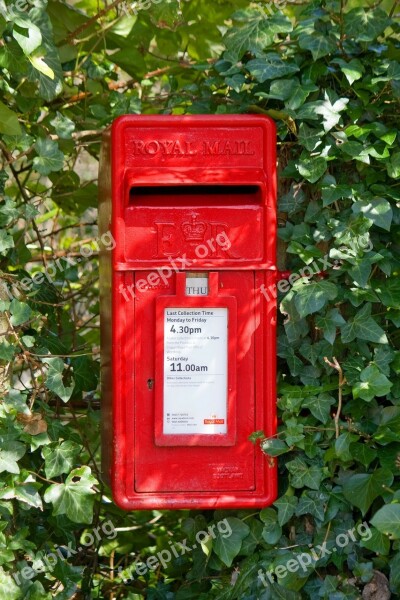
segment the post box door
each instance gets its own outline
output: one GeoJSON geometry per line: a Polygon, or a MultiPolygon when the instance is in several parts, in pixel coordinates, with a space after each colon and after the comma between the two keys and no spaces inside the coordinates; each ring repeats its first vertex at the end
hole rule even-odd
{"type": "MultiPolygon", "coordinates": [[[[135,320],[145,335],[138,335],[139,342],[135,359],[137,399],[135,413],[135,456],[134,489],[138,492],[152,492],[253,490],[255,486],[255,450],[248,438],[255,428],[255,383],[252,376],[254,372],[256,320],[254,272],[239,273],[225,272],[219,274],[219,299],[223,305],[224,297],[236,300],[237,308],[232,318],[238,323],[230,324],[237,331],[236,348],[229,350],[226,343],[226,365],[217,365],[228,380],[229,369],[235,374],[233,406],[227,409],[222,415],[227,421],[227,434],[193,434],[190,427],[199,409],[206,399],[195,393],[207,390],[213,394],[210,376],[204,370],[184,372],[182,377],[186,398],[186,409],[181,403],[175,415],[173,405],[170,418],[161,411],[156,412],[156,398],[162,383],[162,365],[169,349],[164,347],[164,356],[157,354],[157,344],[148,344],[145,339],[158,339],[156,328],[165,325],[154,319],[157,297],[165,298],[169,292],[172,304],[179,303],[174,300],[176,275],[171,281],[167,290],[151,290],[136,307],[135,320]],[[157,427],[169,418],[182,422],[180,435],[163,434],[164,444],[158,446],[156,437],[157,427]],[[168,445],[168,435],[174,439],[168,445]]],[[[221,415],[221,402],[228,403],[229,389],[224,398],[210,398],[209,415],[204,412],[202,421],[217,420],[221,415]]],[[[198,296],[199,311],[192,311],[188,304],[180,312],[212,313],[213,301],[198,296]]],[[[212,370],[212,360],[218,358],[209,356],[198,366],[212,370]]],[[[177,358],[184,353],[177,344],[175,352],[177,358]]],[[[215,344],[215,349],[223,353],[223,348],[215,344]]],[[[177,339],[187,338],[192,334],[188,333],[177,339]]],[[[208,427],[214,429],[210,422],[202,430],[208,427]]],[[[211,330],[216,325],[207,323],[211,330]]]]}

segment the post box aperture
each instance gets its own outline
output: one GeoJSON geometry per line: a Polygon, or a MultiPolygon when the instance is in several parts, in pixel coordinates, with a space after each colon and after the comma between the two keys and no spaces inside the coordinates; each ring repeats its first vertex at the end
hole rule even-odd
{"type": "Polygon", "coordinates": [[[104,136],[100,174],[100,232],[112,231],[115,249],[101,252],[101,285],[103,474],[111,485],[116,502],[123,508],[217,508],[266,506],[276,498],[276,463],[248,440],[256,429],[270,436],[276,432],[276,348],[276,303],[273,297],[267,301],[260,289],[272,289],[276,281],[276,183],[275,126],[269,118],[256,116],[126,116],[118,118],[104,136]]]}

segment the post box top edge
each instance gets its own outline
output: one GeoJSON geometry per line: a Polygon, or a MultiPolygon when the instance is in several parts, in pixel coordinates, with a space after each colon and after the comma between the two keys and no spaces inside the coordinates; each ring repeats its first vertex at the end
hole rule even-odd
{"type": "Polygon", "coordinates": [[[126,128],[137,127],[150,127],[154,126],[167,128],[178,124],[184,127],[189,126],[210,127],[214,127],[218,125],[225,127],[230,126],[234,127],[249,126],[265,127],[271,136],[276,134],[276,125],[273,119],[267,115],[245,114],[213,115],[208,114],[196,115],[140,115],[128,114],[117,117],[112,123],[110,127],[112,131],[112,137],[117,137],[121,136],[126,128]]]}

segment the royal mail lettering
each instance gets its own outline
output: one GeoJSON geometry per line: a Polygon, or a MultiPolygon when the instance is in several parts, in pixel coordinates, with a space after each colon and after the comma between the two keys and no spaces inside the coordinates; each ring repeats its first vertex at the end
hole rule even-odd
{"type": "Polygon", "coordinates": [[[203,155],[230,155],[235,156],[254,155],[255,151],[253,145],[251,141],[219,141],[209,141],[203,142],[203,155]]]}
{"type": "Polygon", "coordinates": [[[238,140],[234,141],[226,140],[210,140],[197,143],[191,140],[175,140],[163,139],[157,140],[153,139],[148,141],[138,140],[133,140],[133,155],[150,157],[159,155],[175,157],[180,156],[184,157],[197,156],[251,156],[255,154],[255,149],[251,140],[238,140]]]}

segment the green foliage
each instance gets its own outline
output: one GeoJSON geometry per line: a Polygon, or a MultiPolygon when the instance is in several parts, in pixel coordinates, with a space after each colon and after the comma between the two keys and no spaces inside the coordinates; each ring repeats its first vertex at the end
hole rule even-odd
{"type": "Polygon", "coordinates": [[[400,243],[399,176],[400,30],[396,5],[387,0],[368,5],[357,0],[267,3],[244,0],[168,0],[111,3],[21,0],[0,4],[0,261],[0,599],[59,598],[241,599],[368,598],[368,583],[397,597],[400,593],[400,335],[400,243]],[[255,431],[252,440],[266,455],[279,457],[280,491],[274,506],[258,511],[124,513],[113,505],[99,473],[99,397],[97,173],[101,131],[119,114],[262,113],[274,118],[278,126],[280,239],[279,264],[293,273],[279,297],[281,318],[278,339],[280,428],[274,439],[255,431]],[[191,550],[141,572],[139,565],[185,540],[191,550]],[[90,258],[80,254],[82,239],[91,251],[90,258]]]}

